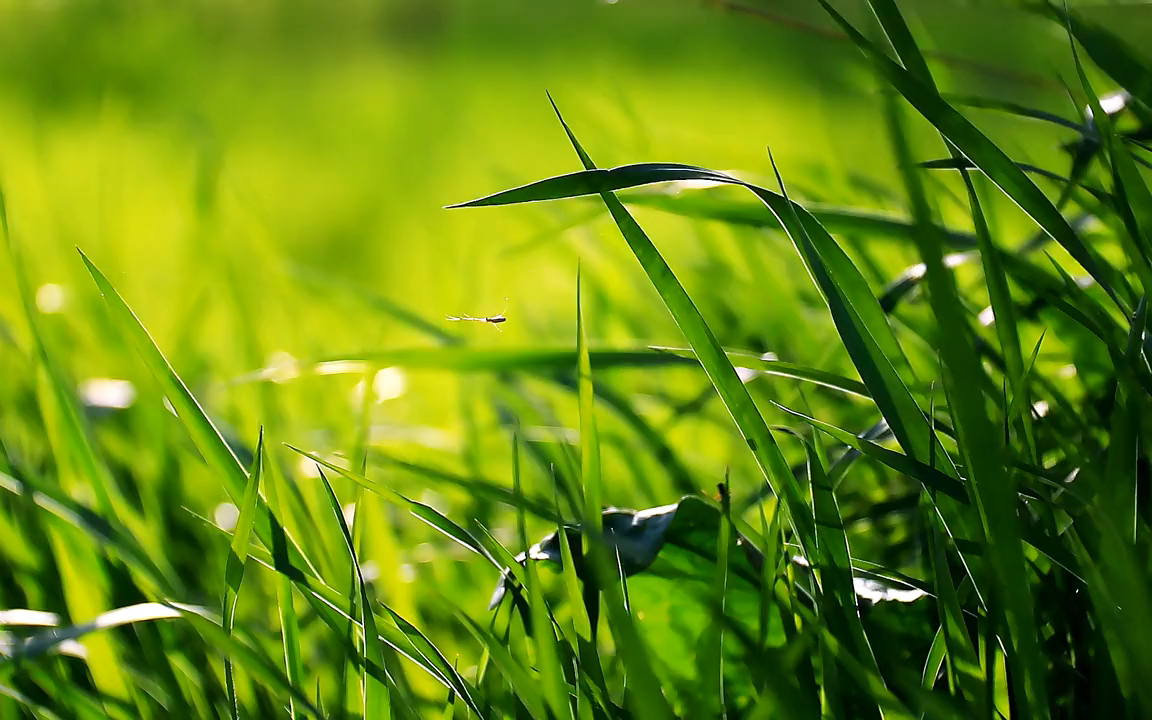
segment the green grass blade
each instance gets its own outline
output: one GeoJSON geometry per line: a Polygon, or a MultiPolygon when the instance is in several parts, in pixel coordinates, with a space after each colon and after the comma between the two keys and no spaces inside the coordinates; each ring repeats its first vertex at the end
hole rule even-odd
{"type": "Polygon", "coordinates": [[[226,441],[204,412],[196,399],[177,375],[136,316],[104,276],[81,250],[80,255],[112,313],[117,326],[140,355],[146,366],[150,370],[209,465],[222,475],[226,488],[234,499],[240,499],[248,482],[247,474],[226,441]]]}
{"type": "MultiPolygon", "coordinates": [[[[713,333],[672,271],[645,233],[610,191],[603,191],[601,196],[630,247],[666,306],[681,329],[740,431],[775,493],[784,499],[789,516],[805,546],[813,545],[814,533],[807,506],[797,484],[765,422],[713,333]]],[[[584,161],[587,157],[566,124],[564,129],[584,161]]],[[[586,172],[595,173],[594,167],[586,160],[586,172]]],[[[712,177],[718,174],[703,171],[712,177]]]]}
{"type": "Polygon", "coordinates": [[[840,442],[884,464],[889,467],[918,481],[930,492],[941,492],[967,505],[968,499],[967,491],[961,482],[929,465],[897,452],[838,427],[777,403],[772,403],[784,412],[803,421],[840,442]]]}
{"type": "MultiPolygon", "coordinates": [[[[532,621],[531,634],[535,651],[536,666],[543,689],[544,700],[553,717],[574,720],[574,715],[568,699],[568,688],[560,662],[552,615],[544,598],[535,562],[529,558],[524,564],[525,588],[532,621]]],[[[512,439],[512,473],[514,490],[520,492],[519,437],[515,432],[512,439]]],[[[517,514],[517,530],[521,546],[526,554],[531,546],[528,539],[523,508],[519,508],[517,514]]]]}
{"type": "MultiPolygon", "coordinates": [[[[628,699],[635,714],[659,719],[671,717],[672,713],[649,660],[648,651],[638,632],[627,606],[625,579],[617,566],[617,572],[611,571],[601,536],[590,534],[585,535],[596,579],[605,597],[609,621],[629,675],[628,699]]],[[[701,318],[663,260],[632,220],[632,230],[624,233],[631,243],[642,237],[650,250],[650,263],[657,272],[662,267],[664,282],[654,282],[663,296],[666,292],[677,298],[680,305],[691,308],[696,326],[711,338],[711,350],[722,358],[732,379],[739,385],[738,378],[701,318]]],[[[558,119],[586,169],[592,170],[594,165],[560,115],[558,108],[552,103],[558,119]]],[[[623,206],[609,192],[601,195],[618,224],[623,216],[631,220],[623,206]]],[[[593,453],[594,440],[585,439],[582,462],[586,459],[589,464],[598,460],[598,450],[593,453]]],[[[591,397],[591,364],[587,362],[588,371],[581,383],[587,386],[586,397],[591,397]]],[[[592,412],[591,402],[584,402],[581,411],[592,412]]],[[[598,508],[592,508],[597,520],[588,519],[592,523],[599,523],[598,508]]],[[[709,363],[702,360],[702,364],[711,377],[709,363]]],[[[751,400],[744,388],[740,386],[749,405],[751,400]]],[[[594,427],[591,415],[585,422],[594,427]]]]}
{"type": "Polygon", "coordinates": [[[1084,47],[1092,61],[1126,91],[1139,100],[1147,107],[1152,108],[1152,69],[1136,50],[1120,37],[1097,24],[1084,19],[1080,14],[1068,12],[1065,8],[1050,2],[1033,6],[1037,10],[1053,18],[1069,29],[1079,43],[1084,47]]]}
{"type": "MultiPolygon", "coordinates": [[[[690,218],[717,221],[731,225],[761,228],[773,228],[778,225],[770,213],[766,213],[760,202],[717,197],[707,189],[685,194],[669,194],[655,191],[622,192],[619,197],[627,205],[640,206],[690,218]]],[[[863,209],[813,203],[805,205],[808,210],[830,233],[842,235],[861,235],[912,241],[916,228],[914,224],[903,218],[863,209]]],[[[957,230],[940,227],[938,231],[952,248],[959,250],[976,247],[976,239],[973,235],[957,230]]]]}
{"type": "Polygon", "coordinates": [[[289,444],[285,444],[289,449],[340,475],[397,506],[408,510],[411,514],[466,548],[486,558],[498,568],[502,567],[475,538],[472,534],[433,508],[425,504],[413,501],[378,482],[334,464],[312,453],[307,452],[289,444]]]}
{"type": "Polygon", "coordinates": [[[1070,253],[1073,258],[1091,275],[1123,310],[1124,304],[1112,286],[1115,271],[1089,249],[1053,204],[1043,193],[1009,157],[944,100],[934,88],[927,86],[907,70],[887,57],[824,0],[819,0],[825,10],[871,60],[882,76],[914,107],[1046,232],[1070,253]]]}
{"type": "Polygon", "coordinates": [[[581,292],[581,276],[578,268],[577,279],[577,341],[578,387],[581,440],[581,468],[583,509],[581,523],[588,531],[587,537],[592,538],[601,532],[601,512],[603,507],[601,481],[601,466],[600,449],[595,416],[595,392],[592,376],[592,368],[587,342],[581,292]]]}
{"type": "MultiPolygon", "coordinates": [[[[244,575],[253,524],[255,518],[264,461],[263,428],[261,428],[252,469],[234,531],[226,563],[225,581],[226,585],[222,611],[222,629],[229,635],[233,632],[237,602],[244,575]]],[[[228,695],[229,707],[234,720],[239,720],[240,712],[236,691],[233,665],[231,658],[226,658],[224,666],[226,687],[228,695]]]]}
{"type": "Polygon", "coordinates": [[[871,672],[879,675],[879,669],[872,649],[860,619],[852,577],[852,564],[851,555],[838,504],[832,487],[824,470],[823,462],[815,448],[801,437],[806,453],[818,544],[814,567],[820,584],[819,600],[821,613],[829,630],[842,644],[851,649],[853,657],[871,672]]]}
{"type": "MultiPolygon", "coordinates": [[[[374,615],[361,568],[355,552],[355,545],[338,499],[327,478],[321,470],[320,478],[324,486],[332,512],[341,532],[355,574],[356,590],[359,597],[360,620],[363,628],[363,661],[366,669],[371,662],[384,667],[383,646],[377,632],[374,615]]],[[[378,681],[365,671],[362,680],[363,703],[362,707],[363,717],[382,718],[386,719],[392,717],[390,690],[387,685],[378,681]]]]}

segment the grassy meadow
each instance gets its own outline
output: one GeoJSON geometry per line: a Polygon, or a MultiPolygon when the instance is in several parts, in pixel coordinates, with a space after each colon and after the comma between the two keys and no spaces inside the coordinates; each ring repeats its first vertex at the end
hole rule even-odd
{"type": "Polygon", "coordinates": [[[1152,287],[1152,96],[1151,13],[1131,5],[896,2],[397,0],[134,3],[0,0],[0,660],[0,720],[23,718],[1020,718],[1147,717],[1152,711],[1149,452],[1152,370],[1147,301],[1152,287]]]}

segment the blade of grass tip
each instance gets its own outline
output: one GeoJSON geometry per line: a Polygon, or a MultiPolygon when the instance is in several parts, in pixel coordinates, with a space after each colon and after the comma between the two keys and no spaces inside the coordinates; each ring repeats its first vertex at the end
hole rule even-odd
{"type": "Polygon", "coordinates": [[[103,275],[82,251],[77,250],[112,312],[117,325],[141,356],[145,364],[156,378],[169,401],[191,435],[201,453],[216,470],[222,472],[226,481],[226,488],[234,498],[239,498],[247,484],[247,474],[224,438],[208,418],[196,399],[182,382],[133,312],[103,275]]]}
{"type": "MultiPolygon", "coordinates": [[[[225,594],[222,609],[222,626],[226,634],[231,635],[234,627],[237,602],[244,575],[253,522],[255,517],[260,483],[263,472],[264,448],[264,433],[261,427],[251,473],[235,528],[226,563],[225,579],[226,583],[225,594]]],[[[226,687],[231,715],[234,720],[239,720],[240,715],[239,704],[236,692],[233,664],[231,658],[225,658],[224,665],[226,687]]]]}
{"type": "MultiPolygon", "coordinates": [[[[666,262],[644,232],[616,197],[609,190],[600,194],[629,246],[685,336],[754,455],[762,471],[778,496],[785,499],[785,507],[804,545],[813,545],[814,532],[807,507],[797,483],[750,395],[706,322],[666,262]]],[[[569,139],[587,170],[591,171],[596,168],[581,146],[553,103],[553,107],[569,139]]]]}
{"type": "Polygon", "coordinates": [[[825,0],[818,0],[824,9],[873,63],[882,76],[915,108],[1025,212],[1070,253],[1073,258],[1096,280],[1121,310],[1127,312],[1126,305],[1114,289],[1112,281],[1117,272],[1088,248],[1049,199],[1004,152],[940,97],[939,93],[888,57],[853,26],[825,0]]]}
{"type": "MultiPolygon", "coordinates": [[[[364,668],[371,662],[385,667],[383,646],[376,629],[375,621],[362,571],[356,555],[354,542],[346,522],[341,505],[325,474],[318,468],[319,474],[328,498],[333,513],[341,532],[355,575],[356,589],[359,599],[360,619],[363,629],[363,654],[364,668]]],[[[363,704],[362,702],[363,718],[382,718],[386,720],[392,716],[391,700],[389,688],[383,683],[375,679],[365,670],[362,679],[363,704]]]]}
{"type": "MultiPolygon", "coordinates": [[[[535,649],[536,664],[542,685],[545,703],[554,717],[574,719],[571,705],[568,700],[568,687],[560,663],[552,616],[542,592],[535,562],[529,558],[524,563],[527,597],[532,619],[531,635],[535,649]]],[[[512,469],[513,487],[516,492],[520,491],[519,435],[514,431],[512,435],[512,469]]],[[[527,536],[524,510],[520,508],[517,512],[517,528],[521,546],[527,554],[531,546],[527,536]]]]}
{"type": "MultiPolygon", "coordinates": [[[[204,459],[221,476],[225,490],[235,502],[240,500],[248,481],[247,473],[228,444],[167,360],[134,313],[99,270],[79,249],[81,257],[110,310],[115,324],[137,352],[146,367],[159,385],[204,459]]],[[[268,504],[258,497],[259,512],[254,526],[258,538],[269,547],[274,547],[273,534],[279,523],[271,515],[268,504]]],[[[307,574],[317,577],[314,566],[290,537],[286,550],[291,563],[307,574]]],[[[281,539],[288,537],[280,531],[281,539]]],[[[270,489],[275,486],[270,483],[266,486],[270,489]]]]}
{"type": "MultiPolygon", "coordinates": [[[[1012,477],[1005,470],[1003,440],[988,414],[983,395],[977,390],[986,379],[971,341],[970,333],[953,275],[946,269],[940,244],[929,234],[918,236],[921,255],[925,263],[930,305],[943,332],[938,333],[939,350],[953,391],[951,406],[971,484],[989,544],[987,549],[1008,618],[1010,657],[1016,667],[1013,676],[1020,690],[1020,707],[1027,717],[1048,715],[1047,693],[1036,635],[1033,605],[1027,581],[1028,575],[1012,477]]],[[[888,116],[891,141],[909,196],[914,216],[930,234],[931,212],[922,184],[914,167],[898,109],[890,102],[888,116]]],[[[933,86],[913,81],[921,96],[940,100],[933,86]]],[[[868,43],[869,52],[882,70],[885,62],[904,72],[868,43]]],[[[917,110],[928,115],[909,93],[901,91],[917,110]]],[[[887,21],[903,26],[897,10],[887,21]]],[[[948,140],[953,141],[947,129],[934,122],[948,140]]],[[[866,42],[861,35],[856,43],[863,47],[866,42]]],[[[887,77],[899,89],[899,80],[887,77]]],[[[889,34],[901,35],[885,25],[889,34]]],[[[1063,217],[1052,208],[1066,228],[1063,217]]],[[[830,14],[836,13],[821,0],[830,14]]]]}

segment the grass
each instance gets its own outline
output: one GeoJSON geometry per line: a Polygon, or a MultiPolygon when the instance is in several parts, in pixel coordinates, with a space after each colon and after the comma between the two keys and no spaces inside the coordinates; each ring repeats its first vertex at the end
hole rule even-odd
{"type": "MultiPolygon", "coordinates": [[[[822,36],[847,77],[878,90],[870,100],[846,99],[838,132],[875,136],[859,158],[884,189],[837,179],[811,135],[758,157],[754,134],[731,172],[651,158],[610,130],[692,122],[613,105],[624,124],[598,123],[557,93],[550,133],[572,146],[581,168],[556,175],[520,146],[496,154],[511,188],[434,212],[453,232],[426,247],[391,236],[381,252],[355,254],[378,216],[360,209],[324,216],[336,200],[306,178],[297,204],[278,198],[264,221],[253,195],[222,193],[219,147],[198,146],[192,200],[156,187],[149,216],[108,211],[54,221],[61,227],[177,214],[189,222],[181,282],[166,288],[139,237],[86,236],[76,257],[37,241],[39,193],[53,189],[13,144],[0,209],[11,291],[0,305],[0,718],[141,717],[920,718],[1140,717],[1152,712],[1148,423],[1152,385],[1148,325],[1152,62],[1088,12],[1048,3],[1030,10],[1059,53],[1073,113],[979,93],[915,23],[917,4],[869,0],[869,14],[845,16],[824,0],[818,25],[794,24],[822,36]],[[481,317],[508,286],[520,292],[501,325],[440,322],[440,310],[481,317]],[[325,228],[335,249],[318,262],[300,236],[277,236],[295,217],[325,228]],[[78,378],[129,377],[132,397],[101,395],[78,378]],[[382,255],[411,268],[387,268],[394,287],[364,271],[382,255]],[[423,268],[435,268],[436,290],[416,291],[423,268]],[[631,163],[602,170],[591,151],[631,163]],[[880,121],[855,124],[866,106],[880,121]]],[[[405,166],[384,200],[396,212],[445,192],[479,195],[494,182],[469,151],[440,179],[431,106],[409,116],[424,135],[369,154],[405,166]],[[413,164],[407,143],[428,144],[428,163],[413,164]]],[[[658,45],[660,22],[700,23],[702,34],[780,34],[769,15],[729,3],[676,16],[639,6],[610,17],[658,45]]],[[[119,30],[168,28],[173,52],[207,69],[196,35],[180,35],[184,10],[107,23],[119,30]]],[[[350,10],[316,29],[323,42],[374,53],[350,10]]],[[[455,7],[461,49],[488,33],[505,6],[479,17],[455,7]]],[[[0,115],[44,102],[36,91],[2,84],[0,115]]],[[[477,107],[497,146],[508,138],[505,117],[477,107]]],[[[267,52],[302,51],[308,44],[285,29],[267,52]]],[[[254,59],[225,40],[220,56],[240,69],[254,59]]],[[[707,143],[687,143],[685,160],[725,156],[707,143]]],[[[159,59],[138,80],[180,68],[159,59]]],[[[235,155],[260,154],[260,144],[241,141],[235,155]]],[[[141,90],[137,107],[168,102],[141,90]]],[[[593,16],[570,8],[574,26],[593,16]]]]}

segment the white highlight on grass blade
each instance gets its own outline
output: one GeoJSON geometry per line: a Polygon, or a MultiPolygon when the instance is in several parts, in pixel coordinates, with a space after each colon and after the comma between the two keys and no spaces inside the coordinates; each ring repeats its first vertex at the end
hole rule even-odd
{"type": "Polygon", "coordinates": [[[1048,402],[1044,400],[1039,400],[1032,404],[1033,414],[1038,418],[1043,418],[1048,414],[1050,407],[1048,402]]]}
{"type": "Polygon", "coordinates": [[[747,383],[761,375],[761,371],[752,368],[737,366],[734,368],[742,383],[747,383]]]}
{"type": "MultiPolygon", "coordinates": [[[[1131,98],[1130,94],[1124,90],[1118,90],[1113,92],[1103,95],[1098,98],[1099,105],[1102,111],[1107,115],[1111,116],[1116,114],[1123,110],[1128,104],[1131,98]]],[[[1087,118],[1091,119],[1093,116],[1093,111],[1090,104],[1085,109],[1087,118]]]]}
{"type": "Polygon", "coordinates": [[[925,591],[913,587],[903,588],[885,584],[870,578],[855,577],[853,581],[854,590],[858,597],[874,602],[891,601],[906,603],[912,602],[928,595],[925,591]]]}
{"type": "Polygon", "coordinates": [[[91,378],[80,383],[78,391],[81,398],[85,405],[95,408],[118,409],[125,409],[133,405],[137,396],[135,387],[130,381],[110,378],[91,378]]]}
{"type": "Polygon", "coordinates": [[[221,529],[225,531],[230,532],[234,530],[238,521],[240,512],[235,504],[228,502],[218,504],[214,511],[213,518],[216,525],[221,529]]]}
{"type": "Polygon", "coordinates": [[[320,471],[316,464],[316,462],[309,458],[301,455],[297,461],[297,470],[300,476],[305,479],[315,480],[320,478],[320,471]]]}
{"type": "Polygon", "coordinates": [[[317,363],[312,370],[318,375],[363,374],[369,370],[369,366],[366,362],[354,360],[336,360],[317,363]]]}
{"type": "Polygon", "coordinates": [[[1064,379],[1068,379],[1077,376],[1077,369],[1075,365],[1071,364],[1066,364],[1058,370],[1058,376],[1064,379]]]}
{"type": "Polygon", "coordinates": [[[521,436],[528,442],[549,442],[576,445],[580,444],[580,433],[578,428],[572,428],[552,426],[526,426],[521,429],[521,436]]]}
{"type": "Polygon", "coordinates": [[[357,509],[356,503],[347,503],[342,508],[342,514],[345,522],[349,527],[353,526],[357,509]]]}
{"type": "Polygon", "coordinates": [[[361,572],[364,583],[372,583],[380,577],[380,570],[379,566],[375,561],[369,560],[360,564],[361,572]]]}
{"type": "MultiPolygon", "coordinates": [[[[13,654],[26,657],[38,655],[52,650],[63,651],[77,648],[69,643],[89,633],[138,622],[177,618],[181,617],[181,611],[193,612],[209,618],[211,611],[204,607],[179,604],[167,605],[155,602],[148,602],[123,607],[108,611],[87,622],[65,627],[54,628],[29,638],[13,648],[13,654]]],[[[78,648],[83,653],[83,647],[78,648]]]]}
{"type": "Polygon", "coordinates": [[[299,364],[295,357],[286,351],[277,351],[272,353],[267,357],[264,368],[256,374],[259,379],[268,380],[277,383],[287,382],[298,377],[300,373],[299,364]]]}
{"type": "MultiPolygon", "coordinates": [[[[375,373],[372,380],[373,400],[375,404],[380,404],[388,400],[396,399],[404,394],[407,389],[407,377],[404,371],[396,366],[381,369],[375,373]]],[[[361,380],[354,388],[351,395],[351,400],[354,406],[358,407],[363,403],[365,388],[365,381],[361,380]]]]}
{"type": "Polygon", "coordinates": [[[978,320],[981,326],[987,327],[992,325],[995,321],[995,315],[992,306],[988,306],[979,313],[978,320]]]}
{"type": "Polygon", "coordinates": [[[398,569],[398,573],[401,581],[407,584],[414,582],[416,578],[416,571],[413,565],[406,563],[400,565],[398,569]]]}
{"type": "Polygon", "coordinates": [[[439,428],[432,427],[385,424],[375,424],[370,428],[369,437],[371,444],[379,445],[397,441],[412,443],[426,447],[441,450],[457,450],[460,445],[458,438],[439,428]]]}
{"type": "Polygon", "coordinates": [[[407,391],[407,375],[403,370],[397,367],[388,367],[378,370],[373,380],[373,389],[378,403],[400,397],[407,391]]]}
{"type": "Polygon", "coordinates": [[[45,314],[54,314],[62,312],[67,302],[68,296],[67,292],[63,286],[55,283],[47,283],[38,288],[35,295],[35,303],[39,311],[45,314]]]}
{"type": "Polygon", "coordinates": [[[0,626],[32,626],[53,627],[58,625],[61,621],[60,615],[52,612],[18,608],[16,609],[0,610],[0,626]]]}

